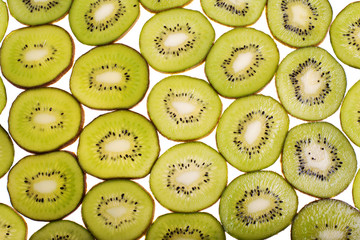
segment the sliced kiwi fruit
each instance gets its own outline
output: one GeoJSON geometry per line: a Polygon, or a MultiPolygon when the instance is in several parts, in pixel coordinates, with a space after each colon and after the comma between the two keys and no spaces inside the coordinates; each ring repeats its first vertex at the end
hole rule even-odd
{"type": "Polygon", "coordinates": [[[7,102],[7,98],[6,89],[3,82],[1,78],[0,79],[0,115],[1,113],[5,107],[7,102]]]}
{"type": "Polygon", "coordinates": [[[9,19],[7,6],[5,2],[1,0],[0,3],[0,41],[2,40],[6,32],[8,25],[8,23],[9,19]]]}
{"type": "Polygon", "coordinates": [[[158,12],[174,8],[181,7],[191,2],[193,0],[175,0],[177,1],[171,0],[140,0],[140,2],[143,6],[145,8],[149,11],[152,12],[158,12]]]}
{"type": "Polygon", "coordinates": [[[199,142],[191,142],[176,145],[167,150],[156,162],[152,168],[149,181],[151,190],[156,199],[165,207],[173,211],[180,212],[193,212],[201,210],[210,206],[218,200],[227,182],[227,167],[225,159],[215,150],[203,143],[199,142]]]}
{"type": "Polygon", "coordinates": [[[161,12],[155,15],[146,22],[143,27],[140,34],[140,52],[153,68],[161,72],[179,72],[187,70],[202,62],[205,58],[210,49],[215,38],[215,32],[211,24],[203,14],[197,11],[186,9],[178,8],[161,12]]]}
{"type": "Polygon", "coordinates": [[[332,199],[321,199],[323,200],[314,201],[303,207],[295,217],[292,224],[291,231],[291,240],[306,240],[310,239],[325,240],[340,239],[353,240],[360,239],[360,212],[343,201],[332,199]]]}
{"type": "Polygon", "coordinates": [[[274,172],[268,171],[258,171],[241,175],[233,180],[227,187],[222,195],[219,208],[220,218],[226,232],[238,239],[263,239],[272,236],[286,228],[291,222],[297,211],[298,203],[298,199],[295,190],[281,176],[274,172]]]}
{"type": "Polygon", "coordinates": [[[282,104],[291,115],[304,120],[320,120],[329,117],[339,108],[345,93],[347,83],[344,68],[325,50],[318,47],[308,47],[296,50],[287,55],[280,64],[276,74],[276,86],[279,98],[282,104]]]}
{"type": "Polygon", "coordinates": [[[164,240],[187,239],[215,240],[226,240],[225,234],[223,228],[216,218],[211,215],[211,214],[203,212],[198,213],[173,213],[165,214],[157,218],[155,222],[151,226],[146,235],[146,240],[157,240],[161,239],[164,240]]]}
{"type": "Polygon", "coordinates": [[[12,31],[4,40],[1,49],[0,59],[2,72],[5,78],[17,87],[27,88],[50,84],[59,79],[62,75],[68,71],[72,64],[74,52],[74,45],[71,37],[63,28],[52,25],[44,25],[40,26],[23,28],[12,31]]]}
{"type": "Polygon", "coordinates": [[[0,239],[7,240],[26,240],[27,238],[27,225],[23,218],[15,211],[10,207],[4,204],[0,203],[0,239]]]}
{"type": "Polygon", "coordinates": [[[31,155],[23,158],[11,169],[9,173],[7,186],[11,202],[15,209],[25,216],[34,220],[49,221],[60,219],[64,217],[76,209],[80,203],[85,192],[85,175],[80,167],[74,154],[68,152],[59,151],[38,155],[31,155]]]}
{"type": "Polygon", "coordinates": [[[11,107],[8,120],[10,133],[15,142],[21,147],[31,152],[47,152],[62,148],[76,140],[82,128],[83,122],[83,111],[81,106],[72,95],[60,89],[54,88],[37,88],[27,90],[23,92],[16,98],[11,107]]]}
{"type": "Polygon", "coordinates": [[[350,143],[340,130],[331,124],[326,122],[316,122],[314,123],[305,123],[297,126],[291,129],[288,134],[285,141],[282,157],[282,170],[287,181],[300,191],[316,197],[325,198],[333,197],[343,191],[350,183],[353,179],[356,171],[357,163],[355,152],[350,143]]]}
{"type": "Polygon", "coordinates": [[[355,177],[353,184],[352,192],[354,204],[356,208],[360,209],[360,173],[359,173],[360,171],[358,171],[355,177]]]}
{"type": "Polygon", "coordinates": [[[217,40],[207,56],[205,64],[205,72],[209,81],[218,93],[225,97],[232,98],[236,98],[252,94],[263,88],[273,77],[279,62],[279,51],[273,39],[268,35],[262,32],[252,28],[236,28],[224,34],[217,40]]]}
{"type": "Polygon", "coordinates": [[[82,56],[75,62],[70,80],[70,89],[74,96],[82,103],[88,107],[98,109],[109,109],[130,108],[139,102],[144,96],[149,84],[149,75],[147,63],[137,51],[125,45],[119,44],[114,44],[95,48],[82,56]]]}
{"type": "Polygon", "coordinates": [[[268,0],[267,5],[267,13],[266,11],[268,25],[274,37],[281,42],[289,46],[298,48],[299,47],[314,46],[319,44],[325,37],[332,19],[332,8],[328,0],[268,0]]]}
{"type": "Polygon", "coordinates": [[[129,180],[121,180],[107,180],[93,187],[86,195],[83,201],[82,208],[82,214],[83,220],[89,231],[99,240],[127,240],[138,239],[145,233],[152,221],[154,210],[154,203],[152,197],[138,184],[129,180]]]}
{"type": "Polygon", "coordinates": [[[117,40],[128,31],[138,18],[140,10],[139,9],[139,0],[74,0],[69,13],[69,21],[72,32],[81,43],[89,45],[103,45],[117,40]]]}
{"type": "Polygon", "coordinates": [[[198,139],[210,133],[215,127],[221,114],[222,106],[221,100],[217,94],[208,83],[203,80],[182,75],[177,75],[165,78],[156,84],[152,89],[149,95],[147,105],[148,112],[151,119],[158,130],[166,137],[173,140],[181,141],[198,139]]]}
{"type": "Polygon", "coordinates": [[[14,160],[14,148],[13,143],[10,137],[6,131],[1,125],[0,128],[0,178],[4,176],[7,173],[11,166],[14,160]]]}
{"type": "Polygon", "coordinates": [[[283,143],[289,127],[289,118],[284,108],[275,100],[272,97],[260,95],[254,95],[246,97],[240,98],[234,101],[225,111],[220,119],[216,134],[216,138],[217,146],[219,151],[231,165],[244,172],[260,170],[273,164],[279,156],[282,150],[283,143]]]}
{"type": "Polygon", "coordinates": [[[151,122],[141,115],[127,110],[121,110],[102,115],[95,119],[85,127],[80,135],[78,149],[77,153],[81,167],[88,173],[99,178],[107,179],[110,178],[139,178],[147,175],[159,154],[160,148],[157,133],[151,122]]]}

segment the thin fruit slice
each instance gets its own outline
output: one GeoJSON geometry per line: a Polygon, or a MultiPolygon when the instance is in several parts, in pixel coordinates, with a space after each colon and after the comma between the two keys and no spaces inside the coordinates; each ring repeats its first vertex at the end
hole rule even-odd
{"type": "Polygon", "coordinates": [[[86,195],[83,201],[82,208],[82,216],[85,224],[91,233],[99,240],[127,240],[138,239],[144,233],[151,223],[152,221],[154,210],[154,203],[152,197],[138,184],[129,180],[109,180],[101,183],[92,188],[86,195]]]}
{"type": "Polygon", "coordinates": [[[164,11],[155,15],[146,22],[143,27],[140,34],[140,52],[154,69],[163,72],[177,72],[184,71],[202,62],[205,58],[213,43],[215,36],[215,32],[209,21],[200,12],[192,10],[178,8],[164,11]]]}
{"type": "Polygon", "coordinates": [[[69,144],[76,139],[82,129],[83,121],[81,105],[77,102],[73,96],[62,90],[55,88],[39,88],[23,91],[14,101],[9,114],[9,131],[12,137],[19,146],[31,152],[47,152],[59,149],[69,144]]]}
{"type": "Polygon", "coordinates": [[[91,108],[100,109],[109,109],[130,108],[139,102],[144,96],[149,84],[149,75],[147,63],[137,51],[125,45],[118,44],[104,46],[98,47],[91,50],[82,56],[75,62],[70,81],[70,89],[74,96],[83,104],[91,108]]]}
{"type": "Polygon", "coordinates": [[[236,98],[252,94],[263,88],[273,77],[279,62],[279,54],[278,49],[273,39],[268,35],[260,31],[250,28],[235,28],[221,36],[215,43],[208,55],[205,64],[205,72],[208,79],[217,92],[223,96],[231,98],[236,98]]]}
{"type": "Polygon", "coordinates": [[[211,132],[215,127],[221,114],[222,106],[221,100],[217,94],[205,80],[179,75],[177,76],[171,76],[164,79],[157,83],[152,89],[149,95],[147,105],[149,116],[158,130],[166,137],[170,139],[184,141],[197,139],[203,137],[211,132]]]}
{"type": "Polygon", "coordinates": [[[332,199],[325,199],[312,202],[301,209],[294,219],[291,229],[291,240],[305,240],[312,239],[325,240],[340,239],[355,240],[360,239],[360,214],[356,209],[344,202],[332,199]]]}
{"type": "Polygon", "coordinates": [[[344,190],[350,183],[354,177],[357,165],[356,155],[351,145],[341,131],[331,124],[326,122],[317,122],[315,123],[307,123],[299,125],[291,129],[288,134],[285,141],[282,157],[282,168],[285,178],[296,188],[310,195],[322,198],[327,198],[335,196],[344,190]]]}
{"type": "Polygon", "coordinates": [[[360,171],[358,171],[355,177],[353,184],[352,192],[354,204],[356,208],[360,209],[360,173],[359,173],[360,171]]]}
{"type": "Polygon", "coordinates": [[[1,0],[0,3],[0,41],[2,40],[6,32],[8,25],[8,23],[9,19],[7,6],[5,2],[1,0]]]}
{"type": "Polygon", "coordinates": [[[298,199],[295,191],[281,176],[274,172],[260,171],[241,175],[232,181],[225,190],[221,198],[219,207],[220,219],[227,233],[238,239],[263,239],[272,236],[286,228],[291,222],[297,211],[298,203],[298,199]]]}
{"type": "Polygon", "coordinates": [[[148,10],[152,12],[158,12],[166,10],[173,8],[182,7],[192,1],[193,0],[175,0],[177,1],[171,0],[140,0],[141,4],[148,10]]]}
{"type": "Polygon", "coordinates": [[[0,239],[9,240],[26,240],[27,238],[27,225],[23,218],[15,211],[10,207],[4,204],[0,203],[0,239]]]}
{"type": "Polygon", "coordinates": [[[210,206],[218,200],[227,182],[227,167],[225,159],[215,150],[203,143],[199,142],[192,142],[176,145],[165,152],[156,162],[150,174],[150,188],[156,199],[164,206],[172,211],[181,212],[193,212],[201,210],[210,206]]]}
{"type": "Polygon", "coordinates": [[[280,64],[276,74],[276,86],[279,98],[285,109],[292,115],[298,118],[306,120],[320,120],[329,117],[339,108],[345,93],[347,82],[345,72],[341,65],[324,49],[317,47],[309,47],[307,48],[302,48],[292,52],[284,58],[280,64]]]}
{"type": "Polygon", "coordinates": [[[99,178],[107,179],[108,178],[140,178],[145,176],[149,173],[151,168],[159,154],[160,148],[157,133],[153,125],[143,116],[134,112],[123,110],[101,115],[85,127],[80,136],[78,150],[79,161],[82,168],[88,173],[99,178]]]}
{"type": "Polygon", "coordinates": [[[256,171],[267,167],[273,164],[279,156],[289,127],[289,118],[286,112],[280,104],[271,97],[259,95],[247,96],[249,97],[240,98],[232,103],[225,111],[219,122],[216,134],[216,140],[219,151],[229,163],[241,171],[256,171]]]}
{"type": "Polygon", "coordinates": [[[4,176],[7,173],[11,166],[14,160],[14,148],[13,143],[10,137],[6,131],[7,130],[3,129],[0,125],[0,178],[4,176]]]}
{"type": "Polygon", "coordinates": [[[171,213],[163,215],[157,218],[155,222],[151,226],[146,236],[146,240],[173,239],[192,239],[215,240],[224,240],[226,239],[224,231],[221,225],[215,217],[208,213],[199,212],[201,213],[171,213]]]}
{"type": "Polygon", "coordinates": [[[3,82],[1,78],[0,79],[0,115],[1,113],[5,107],[7,102],[7,98],[6,89],[3,82]]]}
{"type": "Polygon", "coordinates": [[[53,152],[40,155],[31,155],[22,159],[10,170],[8,180],[8,189],[11,202],[15,209],[25,216],[34,220],[49,221],[60,219],[64,217],[73,211],[78,207],[85,192],[85,176],[74,155],[68,152],[53,152]]]}

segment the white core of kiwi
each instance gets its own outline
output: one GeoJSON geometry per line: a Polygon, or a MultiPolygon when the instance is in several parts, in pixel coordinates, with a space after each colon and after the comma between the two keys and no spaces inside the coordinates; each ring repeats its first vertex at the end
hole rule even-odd
{"type": "Polygon", "coordinates": [[[35,61],[39,61],[45,58],[48,54],[49,53],[47,48],[43,48],[39,49],[33,49],[29,50],[26,52],[24,57],[25,61],[30,61],[28,62],[35,61]]]}
{"type": "Polygon", "coordinates": [[[94,18],[96,22],[100,22],[104,20],[110,16],[114,12],[115,8],[114,4],[112,3],[105,3],[107,4],[103,4],[95,11],[94,18]]]}
{"type": "Polygon", "coordinates": [[[242,6],[243,8],[248,0],[228,0],[228,2],[229,2],[236,6],[241,8],[242,6]]]}
{"type": "Polygon", "coordinates": [[[190,186],[194,184],[195,184],[196,180],[197,182],[201,176],[201,174],[200,172],[196,170],[192,170],[192,171],[181,172],[175,179],[177,183],[182,184],[186,186],[190,186]]]}
{"type": "Polygon", "coordinates": [[[118,207],[111,207],[105,210],[106,212],[114,218],[120,218],[127,214],[128,209],[126,207],[120,206],[116,206],[118,207]]]}
{"type": "Polygon", "coordinates": [[[317,169],[321,171],[326,171],[331,167],[332,163],[332,159],[330,154],[329,153],[323,146],[316,143],[312,143],[304,147],[305,156],[306,164],[309,168],[313,169],[317,169]]]}
{"type": "Polygon", "coordinates": [[[119,83],[123,80],[123,76],[120,72],[116,71],[106,71],[96,75],[96,81],[100,83],[115,84],[119,83]]]}
{"type": "Polygon", "coordinates": [[[245,69],[249,68],[253,63],[254,58],[255,54],[252,52],[244,52],[246,53],[241,53],[237,56],[232,65],[233,71],[236,73],[238,73],[245,69]]]}
{"type": "Polygon", "coordinates": [[[244,136],[245,139],[248,144],[251,145],[255,143],[261,135],[263,131],[263,127],[264,123],[262,121],[258,120],[254,120],[247,125],[246,130],[244,136]]]}
{"type": "Polygon", "coordinates": [[[320,91],[324,84],[324,82],[319,80],[323,78],[321,78],[321,72],[316,70],[312,68],[309,68],[305,70],[303,75],[300,77],[302,88],[302,90],[306,95],[311,96],[317,96],[319,91],[320,91]]]}
{"type": "Polygon", "coordinates": [[[311,15],[310,9],[306,5],[302,4],[293,4],[289,6],[290,16],[290,18],[289,18],[292,24],[293,25],[302,28],[300,27],[304,27],[308,26],[309,22],[309,18],[311,15]]]}
{"type": "Polygon", "coordinates": [[[39,114],[35,114],[33,119],[35,123],[41,125],[45,125],[52,124],[57,122],[57,118],[53,114],[45,113],[37,113],[39,114]]]}
{"type": "Polygon", "coordinates": [[[44,194],[48,194],[54,192],[57,188],[57,182],[53,180],[42,180],[33,184],[33,190],[39,193],[44,194]]]}
{"type": "Polygon", "coordinates": [[[346,233],[344,231],[332,229],[326,229],[324,230],[319,232],[318,239],[323,240],[332,240],[345,239],[346,235],[346,233]]]}
{"type": "Polygon", "coordinates": [[[263,198],[257,198],[248,203],[247,208],[247,212],[251,214],[257,213],[260,212],[265,211],[271,207],[271,201],[269,199],[263,198]]]}
{"type": "Polygon", "coordinates": [[[196,111],[196,105],[195,107],[192,103],[180,101],[172,101],[171,104],[173,106],[177,113],[178,113],[182,115],[187,115],[192,113],[196,111]]]}
{"type": "Polygon", "coordinates": [[[109,152],[116,153],[126,152],[130,150],[131,146],[131,142],[125,139],[118,139],[111,141],[106,144],[105,145],[105,151],[109,152]]]}
{"type": "Polygon", "coordinates": [[[188,39],[189,37],[188,35],[182,32],[178,32],[180,33],[172,33],[168,35],[164,42],[164,46],[167,47],[175,47],[183,45],[188,39]]]}

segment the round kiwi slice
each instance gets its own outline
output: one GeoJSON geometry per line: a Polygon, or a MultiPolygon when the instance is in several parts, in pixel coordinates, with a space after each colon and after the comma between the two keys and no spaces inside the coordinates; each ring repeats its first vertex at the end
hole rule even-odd
{"type": "Polygon", "coordinates": [[[203,212],[198,213],[171,213],[163,215],[157,218],[155,222],[151,226],[146,235],[146,240],[157,240],[161,239],[164,240],[187,239],[215,240],[226,240],[225,234],[223,228],[216,218],[211,215],[211,214],[203,212]]]}
{"type": "Polygon", "coordinates": [[[27,225],[23,218],[15,211],[10,207],[4,204],[0,203],[0,239],[9,240],[26,240],[27,238],[27,225]]]}
{"type": "Polygon", "coordinates": [[[157,160],[152,169],[150,176],[150,187],[153,194],[160,204],[173,211],[180,212],[193,212],[201,210],[210,206],[218,200],[227,182],[227,167],[225,159],[215,150],[203,143],[199,142],[191,142],[176,145],[168,150],[157,160]]]}
{"type": "Polygon", "coordinates": [[[178,8],[161,12],[155,15],[146,22],[143,27],[140,34],[140,52],[154,69],[163,72],[178,72],[187,70],[202,62],[205,58],[210,49],[215,38],[215,32],[211,24],[204,15],[197,11],[186,9],[178,8]]]}
{"type": "Polygon", "coordinates": [[[279,54],[278,49],[273,39],[268,35],[252,28],[235,28],[221,36],[215,43],[208,55],[205,64],[205,72],[209,81],[218,93],[225,97],[236,98],[248,95],[256,92],[263,88],[273,77],[279,62],[279,54]]]}
{"type": "Polygon", "coordinates": [[[268,0],[267,5],[267,21],[271,32],[276,39],[289,46],[294,47],[302,47],[318,45],[325,37],[332,19],[332,9],[328,0],[268,0]]]}
{"type": "Polygon", "coordinates": [[[9,124],[9,131],[12,137],[19,146],[31,152],[47,152],[59,149],[69,144],[76,139],[79,134],[83,124],[82,110],[81,106],[72,95],[62,90],[55,88],[37,88],[24,91],[16,98],[11,107],[8,120],[9,124]]]}
{"type": "Polygon", "coordinates": [[[6,130],[1,127],[3,126],[0,126],[0,178],[4,176],[7,173],[11,166],[14,160],[14,148],[13,143],[10,137],[6,131],[6,130]]]}
{"type": "Polygon", "coordinates": [[[9,19],[7,6],[5,2],[1,0],[0,1],[0,41],[2,40],[6,32],[8,25],[8,23],[9,19]]]}
{"type": "Polygon", "coordinates": [[[167,77],[157,83],[152,89],[149,95],[147,105],[149,116],[160,133],[169,139],[181,141],[198,139],[210,133],[215,127],[221,114],[222,106],[221,100],[217,94],[208,83],[203,80],[181,75],[167,77]]]}
{"type": "Polygon", "coordinates": [[[229,234],[238,239],[263,239],[276,234],[288,226],[291,222],[297,211],[298,203],[298,199],[295,191],[281,176],[274,172],[266,171],[259,171],[241,175],[232,181],[225,190],[221,198],[219,207],[220,219],[225,229],[229,234]]]}
{"type": "Polygon", "coordinates": [[[292,115],[298,118],[306,120],[320,120],[328,117],[334,113],[339,107],[344,96],[347,82],[345,72],[342,66],[324,49],[317,47],[300,48],[292,52],[284,58],[280,64],[276,74],[276,86],[279,98],[285,109],[292,115]]]}
{"type": "Polygon", "coordinates": [[[360,171],[358,171],[355,177],[353,184],[352,192],[353,198],[354,203],[356,208],[360,209],[360,173],[359,173],[360,171]]]}
{"type": "Polygon", "coordinates": [[[1,113],[5,107],[7,102],[7,98],[6,89],[2,80],[0,76],[0,115],[1,113]]]}
{"type": "Polygon", "coordinates": [[[322,200],[314,201],[303,207],[295,217],[292,224],[291,231],[291,240],[306,240],[310,239],[325,240],[341,239],[352,240],[360,239],[360,229],[359,225],[360,219],[360,212],[343,201],[332,199],[324,199],[322,200]]]}
{"type": "Polygon", "coordinates": [[[153,125],[146,118],[139,114],[126,110],[123,110],[105,114],[98,117],[85,127],[80,135],[78,149],[78,156],[81,167],[88,173],[99,178],[107,179],[108,178],[140,178],[145,176],[149,173],[152,166],[159,155],[160,147],[157,133],[153,125]]]}
{"type": "Polygon", "coordinates": [[[127,240],[138,239],[148,228],[152,221],[154,210],[154,203],[152,197],[138,184],[129,180],[107,180],[93,187],[86,195],[83,201],[82,208],[82,216],[85,224],[91,233],[99,240],[127,240]]]}
{"type": "Polygon", "coordinates": [[[191,2],[193,0],[175,0],[177,1],[171,0],[140,0],[140,1],[144,8],[151,12],[158,12],[166,10],[173,8],[182,7],[187,4],[191,2]]]}
{"type": "Polygon", "coordinates": [[[289,118],[286,112],[283,108],[277,101],[270,97],[261,95],[253,95],[246,97],[240,98],[236,100],[226,109],[219,122],[216,134],[216,140],[219,151],[229,163],[241,171],[256,171],[267,167],[273,164],[279,156],[282,150],[283,143],[289,127],[289,118]]]}
{"type": "Polygon", "coordinates": [[[95,48],[82,56],[75,62],[70,80],[70,89],[74,96],[82,103],[88,107],[98,109],[107,109],[130,108],[139,102],[144,96],[149,84],[149,75],[147,63],[137,51],[125,45],[119,44],[114,44],[95,48]]]}
{"type": "Polygon", "coordinates": [[[282,157],[282,169],[285,177],[294,187],[303,192],[316,197],[325,198],[333,197],[343,191],[350,183],[354,177],[357,165],[356,155],[350,143],[340,130],[331,124],[326,122],[317,122],[315,123],[307,123],[299,125],[291,129],[288,134],[285,141],[282,157]]]}
{"type": "Polygon", "coordinates": [[[60,219],[64,217],[76,209],[79,205],[83,197],[85,190],[85,175],[80,167],[74,154],[67,152],[59,151],[40,155],[31,155],[23,158],[11,169],[9,173],[7,186],[11,202],[15,209],[25,216],[34,220],[49,221],[60,219]]]}
{"type": "Polygon", "coordinates": [[[128,31],[138,18],[140,10],[139,9],[139,0],[74,0],[69,13],[69,21],[72,32],[81,43],[89,45],[103,45],[115,41],[128,31]]]}

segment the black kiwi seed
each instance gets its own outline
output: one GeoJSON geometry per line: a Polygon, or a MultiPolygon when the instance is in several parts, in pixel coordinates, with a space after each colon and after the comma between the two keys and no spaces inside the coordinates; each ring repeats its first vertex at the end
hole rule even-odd
{"type": "Polygon", "coordinates": [[[349,45],[356,46],[358,51],[359,49],[360,51],[360,45],[357,41],[357,39],[354,35],[357,28],[360,28],[360,19],[359,19],[353,23],[349,25],[349,32],[345,34],[342,35],[345,37],[347,37],[348,43],[349,45]]]}
{"type": "Polygon", "coordinates": [[[213,5],[216,7],[223,8],[232,13],[240,16],[244,16],[248,13],[249,7],[249,3],[247,2],[245,2],[245,6],[241,9],[240,9],[234,5],[229,3],[229,2],[221,0],[216,0],[215,4],[213,5]]]}
{"type": "Polygon", "coordinates": [[[34,4],[34,1],[28,0],[22,0],[22,1],[25,5],[25,6],[31,13],[35,11],[39,12],[42,11],[47,11],[59,4],[59,1],[56,0],[47,2],[46,4],[38,3],[39,4],[34,4]]]}

